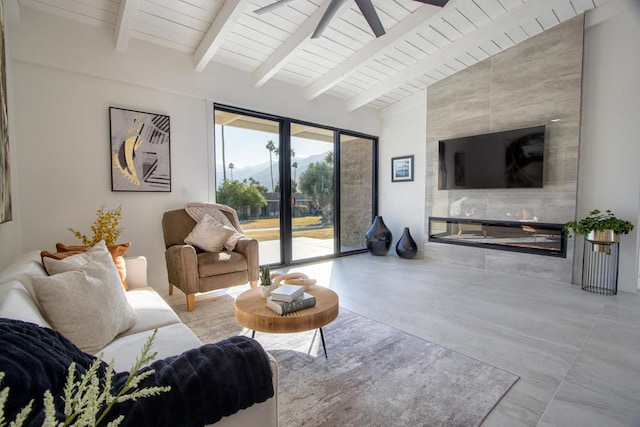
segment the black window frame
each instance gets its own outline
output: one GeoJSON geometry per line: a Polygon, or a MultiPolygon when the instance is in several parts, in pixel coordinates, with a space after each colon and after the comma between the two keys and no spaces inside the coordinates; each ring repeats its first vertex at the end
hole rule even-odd
{"type": "MultiPolygon", "coordinates": [[[[280,244],[280,264],[272,264],[276,267],[283,267],[306,264],[318,261],[369,252],[366,248],[347,251],[341,251],[340,232],[340,156],[341,134],[371,140],[373,144],[371,156],[373,174],[372,178],[372,203],[371,222],[378,214],[379,202],[378,175],[379,171],[378,164],[379,156],[378,152],[379,142],[379,137],[359,132],[297,119],[214,102],[213,107],[214,119],[213,123],[215,128],[215,111],[221,111],[245,115],[256,118],[275,121],[279,123],[279,136],[280,142],[278,147],[279,163],[279,170],[281,182],[291,182],[291,156],[282,156],[283,153],[290,153],[291,147],[291,134],[290,130],[293,123],[327,130],[333,132],[334,167],[333,181],[334,185],[334,253],[302,260],[292,260],[292,245],[280,244]]],[[[289,203],[291,196],[291,185],[280,185],[280,224],[281,242],[292,241],[292,221],[290,209],[282,209],[289,203]]],[[[217,175],[215,158],[213,160],[214,193],[217,190],[217,175]]],[[[214,137],[214,154],[216,150],[214,137]]]]}

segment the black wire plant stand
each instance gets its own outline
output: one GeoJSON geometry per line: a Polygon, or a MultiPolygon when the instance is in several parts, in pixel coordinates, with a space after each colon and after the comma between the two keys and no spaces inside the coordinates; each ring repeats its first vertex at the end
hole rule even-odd
{"type": "Polygon", "coordinates": [[[584,245],[582,279],[582,290],[599,295],[617,295],[617,290],[619,255],[619,242],[594,242],[585,238],[584,245]]]}

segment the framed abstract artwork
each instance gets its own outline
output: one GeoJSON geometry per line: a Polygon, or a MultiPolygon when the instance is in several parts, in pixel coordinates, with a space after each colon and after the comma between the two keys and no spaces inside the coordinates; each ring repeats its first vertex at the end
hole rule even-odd
{"type": "Polygon", "coordinates": [[[414,181],[414,155],[409,156],[397,157],[391,159],[392,165],[392,182],[414,181]]]}
{"type": "Polygon", "coordinates": [[[163,192],[171,192],[170,153],[170,118],[166,115],[109,107],[110,125],[111,165],[112,191],[163,192]]]}
{"type": "Polygon", "coordinates": [[[12,220],[11,178],[10,167],[9,145],[8,122],[7,88],[6,65],[6,55],[4,31],[4,14],[2,1],[0,3],[0,103],[0,202],[0,223],[6,222],[12,220]]]}

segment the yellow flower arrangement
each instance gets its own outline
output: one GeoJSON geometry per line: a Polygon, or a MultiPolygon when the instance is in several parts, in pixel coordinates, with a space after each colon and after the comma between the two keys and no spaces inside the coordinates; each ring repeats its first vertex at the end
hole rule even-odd
{"type": "Polygon", "coordinates": [[[101,240],[105,241],[106,245],[115,245],[118,238],[123,229],[118,227],[121,216],[122,218],[121,206],[115,209],[105,210],[104,204],[102,207],[98,209],[96,215],[97,217],[90,228],[93,232],[93,236],[91,239],[77,230],[70,228],[69,229],[74,235],[76,237],[81,240],[84,245],[88,245],[96,243],[101,240]]]}

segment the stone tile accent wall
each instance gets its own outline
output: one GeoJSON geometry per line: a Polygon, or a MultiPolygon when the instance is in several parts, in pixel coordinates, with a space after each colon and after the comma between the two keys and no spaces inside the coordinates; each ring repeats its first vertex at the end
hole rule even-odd
{"type": "Polygon", "coordinates": [[[342,250],[364,249],[366,245],[365,234],[371,226],[373,207],[373,187],[371,178],[374,174],[372,157],[373,149],[373,143],[372,139],[348,138],[343,138],[340,147],[340,162],[341,166],[340,173],[340,218],[341,222],[340,235],[340,243],[342,250]]]}
{"type": "MultiPolygon", "coordinates": [[[[576,206],[580,128],[582,62],[584,24],[583,16],[578,16],[432,85],[427,89],[427,136],[425,225],[429,216],[450,217],[452,204],[458,202],[461,216],[494,220],[537,220],[550,223],[563,223],[574,218],[576,206]],[[453,190],[438,190],[438,140],[533,126],[546,124],[544,187],[540,189],[453,190]]],[[[459,264],[509,273],[523,274],[571,282],[574,240],[570,240],[566,260],[540,256],[474,248],[467,248],[429,242],[425,240],[425,257],[459,264]]]]}

